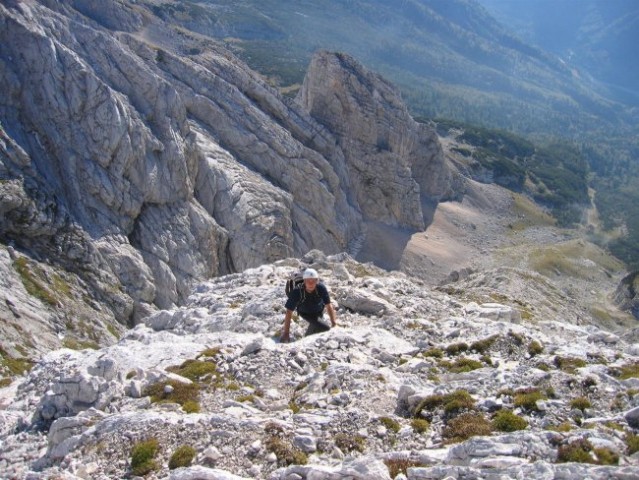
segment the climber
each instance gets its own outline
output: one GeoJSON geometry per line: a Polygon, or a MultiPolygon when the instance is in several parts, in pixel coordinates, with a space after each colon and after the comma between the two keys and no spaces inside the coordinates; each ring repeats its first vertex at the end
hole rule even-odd
{"type": "Polygon", "coordinates": [[[330,330],[330,329],[322,320],[325,307],[328,312],[332,327],[336,327],[336,313],[331,303],[329,294],[325,285],[319,281],[319,276],[317,271],[311,268],[307,268],[303,273],[303,284],[291,291],[288,299],[285,305],[286,309],[283,330],[281,337],[281,342],[288,342],[290,339],[289,335],[291,319],[295,309],[301,317],[309,323],[305,336],[330,330]]]}

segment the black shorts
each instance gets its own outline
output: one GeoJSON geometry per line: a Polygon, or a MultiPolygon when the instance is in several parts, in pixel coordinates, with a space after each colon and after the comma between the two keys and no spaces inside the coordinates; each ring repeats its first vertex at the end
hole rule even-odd
{"type": "Polygon", "coordinates": [[[302,313],[298,312],[300,316],[309,323],[309,325],[305,333],[305,337],[312,334],[324,332],[330,330],[330,327],[319,320],[323,317],[323,312],[312,314],[302,313]]]}

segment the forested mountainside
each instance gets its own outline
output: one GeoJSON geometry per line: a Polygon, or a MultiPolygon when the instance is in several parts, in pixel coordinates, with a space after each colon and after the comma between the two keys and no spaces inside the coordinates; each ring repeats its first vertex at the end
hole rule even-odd
{"type": "Polygon", "coordinates": [[[514,2],[506,0],[480,0],[490,13],[526,41],[558,55],[568,64],[587,77],[591,77],[593,82],[602,82],[616,98],[625,103],[639,106],[639,63],[635,61],[634,47],[639,41],[639,4],[633,0],[564,0],[560,2],[548,0],[539,0],[527,2],[514,2]]]}

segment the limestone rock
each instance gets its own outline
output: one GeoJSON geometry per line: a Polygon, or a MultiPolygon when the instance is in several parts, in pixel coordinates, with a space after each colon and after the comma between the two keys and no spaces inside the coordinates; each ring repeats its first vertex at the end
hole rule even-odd
{"type": "Polygon", "coordinates": [[[426,125],[419,124],[411,118],[396,89],[380,77],[366,70],[357,61],[345,54],[324,52],[315,54],[297,98],[313,116],[336,136],[350,171],[355,193],[365,218],[389,224],[423,230],[424,222],[420,201],[422,197],[438,200],[450,193],[451,173],[434,130],[426,125]]]}

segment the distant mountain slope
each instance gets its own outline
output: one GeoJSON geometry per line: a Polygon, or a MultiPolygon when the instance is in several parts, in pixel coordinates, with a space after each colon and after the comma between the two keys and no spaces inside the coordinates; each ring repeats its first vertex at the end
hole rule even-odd
{"type": "Polygon", "coordinates": [[[303,3],[285,0],[231,2],[227,0],[200,2],[186,0],[178,2],[167,1],[156,4],[154,10],[158,15],[181,23],[188,28],[223,39],[253,67],[284,85],[299,83],[312,52],[318,48],[341,50],[353,55],[366,65],[377,70],[399,85],[414,113],[430,116],[442,116],[526,132],[554,133],[559,130],[575,136],[585,130],[617,127],[626,123],[625,110],[602,96],[557,58],[525,43],[502,26],[477,3],[469,0],[407,0],[401,1],[357,0],[346,2],[327,0],[303,3]]]}
{"type": "Polygon", "coordinates": [[[639,106],[639,64],[636,60],[636,46],[639,42],[639,2],[632,0],[542,0],[513,2],[508,0],[479,0],[498,20],[509,26],[522,38],[560,56],[570,64],[581,69],[583,74],[587,74],[604,83],[619,100],[639,106]]]}

